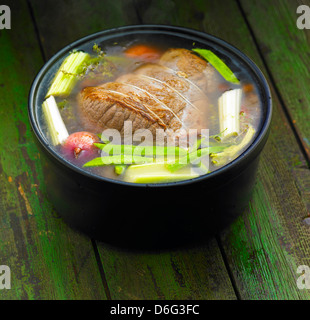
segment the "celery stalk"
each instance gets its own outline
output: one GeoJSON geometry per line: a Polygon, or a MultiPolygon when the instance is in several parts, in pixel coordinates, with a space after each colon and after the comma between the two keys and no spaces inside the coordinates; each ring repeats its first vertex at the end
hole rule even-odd
{"type": "Polygon", "coordinates": [[[136,165],[132,165],[128,167],[125,173],[124,177],[124,181],[128,182],[137,183],[161,183],[179,181],[183,180],[187,180],[195,178],[199,176],[199,174],[195,172],[190,168],[185,168],[182,170],[180,170],[176,173],[172,173],[166,168],[164,163],[150,163],[148,164],[136,165]]]}
{"type": "Polygon", "coordinates": [[[71,53],[63,62],[60,67],[54,78],[51,86],[47,94],[47,98],[52,95],[55,96],[68,96],[71,92],[78,78],[78,76],[81,72],[81,66],[86,60],[90,58],[89,54],[80,51],[76,51],[71,53]]]}
{"type": "Polygon", "coordinates": [[[240,119],[239,119],[241,103],[242,93],[242,89],[235,89],[233,90],[227,91],[218,99],[219,109],[219,114],[220,132],[222,132],[222,136],[225,137],[232,135],[238,135],[240,131],[240,119]]]}
{"type": "Polygon", "coordinates": [[[43,112],[47,126],[48,126],[48,131],[50,135],[52,143],[55,146],[61,144],[66,140],[69,135],[65,125],[60,114],[57,104],[54,97],[50,96],[49,98],[45,100],[42,106],[43,112]]]}

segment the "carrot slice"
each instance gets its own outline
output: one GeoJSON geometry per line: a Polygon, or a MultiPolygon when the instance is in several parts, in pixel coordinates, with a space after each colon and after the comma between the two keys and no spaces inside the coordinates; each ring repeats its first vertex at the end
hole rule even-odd
{"type": "Polygon", "coordinates": [[[161,53],[157,48],[151,46],[140,44],[139,44],[131,47],[126,50],[125,53],[128,57],[135,58],[140,58],[143,60],[149,61],[149,62],[157,60],[160,57],[161,53]]]}
{"type": "Polygon", "coordinates": [[[253,84],[244,84],[243,87],[244,92],[249,93],[253,91],[254,91],[254,87],[253,84]]]}

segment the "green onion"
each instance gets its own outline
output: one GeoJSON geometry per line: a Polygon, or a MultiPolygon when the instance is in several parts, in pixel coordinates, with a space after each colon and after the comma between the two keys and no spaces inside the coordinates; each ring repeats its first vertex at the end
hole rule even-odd
{"type": "Polygon", "coordinates": [[[76,51],[71,53],[63,62],[60,67],[54,78],[51,86],[47,94],[47,97],[54,96],[68,96],[71,92],[78,79],[78,76],[82,73],[81,67],[86,60],[90,58],[89,54],[80,51],[76,51]]]}
{"type": "Polygon", "coordinates": [[[200,55],[210,63],[224,78],[226,80],[235,84],[239,84],[240,82],[239,81],[229,67],[216,55],[211,51],[206,49],[192,49],[192,50],[200,55]]]}
{"type": "Polygon", "coordinates": [[[69,135],[65,125],[60,114],[57,104],[54,97],[52,96],[51,96],[43,102],[42,108],[44,117],[48,128],[48,132],[51,138],[51,141],[54,146],[61,144],[66,140],[69,135]]]}

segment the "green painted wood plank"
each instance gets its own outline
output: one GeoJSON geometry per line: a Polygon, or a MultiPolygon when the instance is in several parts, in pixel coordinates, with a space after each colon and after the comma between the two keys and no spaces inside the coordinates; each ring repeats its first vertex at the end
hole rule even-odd
{"type": "Polygon", "coordinates": [[[104,264],[104,268],[111,293],[112,298],[117,299],[132,299],[136,300],[145,299],[168,300],[190,300],[194,299],[203,300],[221,300],[236,299],[236,297],[231,284],[220,253],[216,241],[212,238],[209,243],[203,246],[186,249],[172,250],[165,252],[152,253],[140,252],[128,252],[109,248],[105,246],[100,246],[100,255],[104,264]]]}
{"type": "MultiPolygon", "coordinates": [[[[309,227],[303,221],[307,214],[302,199],[294,195],[298,194],[298,190],[291,175],[286,172],[286,159],[279,159],[272,168],[269,163],[273,163],[273,153],[264,152],[253,197],[250,204],[250,209],[236,221],[228,231],[224,232],[222,236],[224,247],[231,265],[242,297],[246,299],[309,299],[309,291],[299,290],[296,284],[297,276],[297,266],[302,265],[309,265],[309,227]]],[[[272,151],[277,149],[269,145],[267,151],[272,151]]]]}
{"type": "MultiPolygon", "coordinates": [[[[263,154],[259,176],[262,183],[255,191],[250,211],[242,216],[223,236],[223,241],[236,282],[243,298],[285,298],[308,297],[308,293],[298,290],[295,286],[296,275],[295,270],[298,264],[307,264],[308,241],[302,220],[307,213],[306,207],[308,203],[307,194],[303,188],[309,180],[309,174],[305,166],[305,162],[297,146],[287,121],[278,102],[275,103],[276,108],[270,141],[263,154]],[[281,192],[269,194],[269,189],[266,190],[266,186],[281,191],[283,183],[289,183],[293,185],[285,196],[281,192]],[[269,177],[263,166],[280,168],[282,174],[269,177]],[[276,216],[271,231],[268,226],[272,216],[276,216]],[[249,264],[253,265],[252,270],[247,271],[243,266],[249,264]],[[276,267],[269,262],[279,261],[276,267]],[[244,254],[240,255],[241,248],[245,248],[244,254]],[[265,158],[266,153],[272,155],[270,158],[265,158]],[[282,242],[284,236],[287,242],[282,242]],[[289,206],[292,202],[296,206],[289,206]],[[268,205],[263,206],[266,200],[268,205]],[[230,250],[234,254],[229,254],[230,250]]],[[[195,1],[190,3],[169,1],[159,1],[153,4],[138,1],[136,6],[140,8],[140,15],[145,23],[161,23],[181,25],[204,30],[219,36],[234,44],[247,53],[261,66],[257,52],[236,5],[232,2],[228,2],[225,6],[204,1],[195,1]],[[231,16],[231,12],[239,13],[227,21],[226,16],[231,16]],[[225,26],[218,21],[225,21],[225,26]]],[[[109,278],[109,265],[104,265],[107,273],[109,278]]],[[[130,288],[125,294],[131,293],[130,288]]],[[[114,259],[119,256],[113,255],[114,259]]]]}
{"type": "MultiPolygon", "coordinates": [[[[304,217],[308,215],[307,208],[309,204],[309,189],[304,189],[309,183],[309,170],[292,132],[289,123],[273,90],[274,106],[274,114],[270,138],[262,155],[255,191],[248,211],[243,213],[241,217],[221,235],[222,242],[237,288],[242,299],[309,299],[309,292],[298,289],[296,283],[297,274],[296,269],[298,265],[304,264],[309,265],[309,229],[303,222],[304,217]]],[[[236,2],[230,1],[170,1],[159,1],[139,6],[141,15],[144,23],[156,23],[180,25],[208,32],[230,42],[250,56],[266,74],[261,60],[236,2]]],[[[265,18],[262,14],[260,24],[264,24],[265,18]]],[[[277,29],[270,27],[270,32],[275,33],[277,29]]],[[[257,12],[253,8],[253,17],[257,12]]],[[[247,2],[248,8],[253,4],[247,2]]],[[[271,36],[270,45],[273,49],[271,36]]]]}
{"type": "MultiPolygon", "coordinates": [[[[262,297],[268,299],[309,299],[309,292],[297,289],[296,282],[298,265],[309,265],[309,229],[303,220],[309,213],[310,195],[309,190],[309,171],[303,156],[292,148],[293,138],[293,132],[289,136],[283,132],[282,122],[288,127],[288,123],[280,110],[280,118],[275,112],[272,136],[272,141],[264,153],[259,177],[260,183],[255,192],[248,217],[240,219],[225,237],[227,243],[235,241],[235,248],[245,248],[244,243],[241,247],[236,238],[236,230],[244,229],[243,237],[249,242],[255,241],[249,225],[253,226],[255,221],[258,226],[260,220],[264,227],[256,230],[261,243],[256,243],[256,251],[252,251],[258,261],[264,261],[271,269],[276,267],[277,273],[270,274],[262,269],[262,276],[249,269],[237,255],[233,255],[232,259],[234,264],[239,265],[248,281],[242,283],[241,289],[246,297],[252,296],[256,299],[262,297]],[[269,284],[263,293],[258,281],[258,276],[269,278],[269,284]],[[266,209],[271,212],[268,224],[259,216],[266,216],[266,209]],[[282,150],[279,156],[275,153],[276,149],[282,150]],[[263,163],[272,163],[272,169],[263,163]],[[268,189],[270,193],[262,194],[264,189],[268,189]],[[267,199],[274,199],[269,206],[267,199]],[[290,174],[285,172],[285,168],[289,168],[290,174]],[[272,159],[277,156],[278,164],[272,159]],[[291,196],[297,193],[299,197],[291,196]]],[[[261,42],[260,48],[279,90],[278,82],[284,73],[291,74],[296,73],[281,61],[286,60],[287,50],[276,40],[281,33],[291,48],[300,46],[298,38],[292,39],[289,35],[295,32],[296,25],[292,22],[294,12],[292,8],[277,23],[273,20],[278,19],[281,12],[280,7],[289,3],[298,6],[298,1],[282,2],[274,1],[268,3],[261,1],[251,3],[251,17],[258,17],[259,21],[250,21],[256,37],[258,31],[264,39],[268,38],[269,48],[261,42]],[[273,60],[267,58],[270,48],[270,52],[277,51],[280,60],[273,60]],[[287,33],[282,33],[284,24],[287,33]],[[273,26],[269,24],[275,22],[273,26]]],[[[291,91],[291,98],[306,94],[305,88],[296,84],[297,79],[291,80],[286,85],[291,86],[294,81],[295,92],[291,91]]],[[[283,86],[280,92],[285,105],[293,116],[291,101],[284,92],[283,86]]],[[[289,59],[300,61],[299,53],[292,51],[289,59]]],[[[298,71],[300,78],[309,81],[298,71]]],[[[302,131],[297,123],[297,129],[299,135],[302,131]]],[[[242,4],[249,8],[248,3],[244,2],[242,4]]],[[[298,61],[295,68],[300,69],[298,61]]],[[[308,117],[304,114],[304,121],[308,117]]],[[[241,255],[246,254],[247,249],[241,255]]],[[[301,43],[302,48],[305,43],[301,43]]]]}
{"type": "Polygon", "coordinates": [[[300,1],[294,0],[284,1],[278,0],[268,1],[264,0],[262,1],[241,1],[243,8],[266,61],[272,73],[276,86],[280,93],[287,108],[293,123],[298,133],[310,160],[310,94],[309,90],[310,82],[310,70],[309,66],[310,62],[309,52],[310,40],[310,29],[305,29],[301,30],[297,28],[296,21],[299,16],[296,12],[298,6],[303,5],[310,7],[310,0],[300,1]]]}
{"type": "Polygon", "coordinates": [[[5,3],[10,6],[12,14],[12,30],[0,30],[0,173],[0,211],[1,215],[0,232],[0,265],[9,265],[12,274],[11,290],[0,290],[0,299],[106,299],[91,241],[68,228],[57,215],[46,198],[39,156],[31,131],[27,113],[27,99],[32,80],[43,63],[33,26],[26,1],[11,1],[5,3]]]}
{"type": "Polygon", "coordinates": [[[103,1],[93,0],[86,1],[68,0],[65,1],[61,0],[48,1],[36,0],[30,0],[38,25],[41,40],[47,59],[68,44],[85,36],[110,28],[136,23],[138,22],[136,12],[131,0],[107,0],[103,1]]]}
{"type": "MultiPolygon", "coordinates": [[[[232,299],[236,298],[216,241],[212,240],[206,247],[183,251],[175,251],[168,253],[152,253],[146,254],[121,251],[103,244],[98,245],[99,251],[112,299],[232,299]]],[[[58,36],[60,31],[46,27],[53,23],[51,16],[55,22],[63,18],[58,12],[66,12],[65,8],[69,9],[74,1],[56,1],[57,9],[51,8],[53,15],[46,8],[50,2],[54,5],[55,1],[45,1],[43,6],[40,1],[32,1],[32,2],[45,52],[50,56],[61,46],[72,41],[81,36],[112,27],[139,23],[139,18],[131,12],[135,6],[128,6],[129,1],[105,1],[104,7],[101,1],[81,1],[74,6],[74,10],[70,11],[70,16],[65,13],[66,20],[71,27],[69,31],[62,32],[62,40],[58,36]],[[79,18],[86,11],[91,12],[91,16],[81,18],[83,22],[82,24],[79,18]],[[46,39],[50,39],[48,45],[46,39]],[[108,13],[106,7],[110,8],[108,13]]]]}

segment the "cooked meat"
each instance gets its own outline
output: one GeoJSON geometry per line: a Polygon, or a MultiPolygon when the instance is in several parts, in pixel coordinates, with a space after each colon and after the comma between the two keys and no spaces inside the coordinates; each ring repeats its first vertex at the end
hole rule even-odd
{"type": "Polygon", "coordinates": [[[196,84],[199,88],[205,92],[209,92],[214,90],[216,86],[216,81],[213,80],[216,78],[216,72],[214,68],[203,59],[202,59],[189,50],[183,49],[170,49],[160,58],[160,64],[169,68],[173,70],[181,77],[183,77],[196,84]]]}
{"type": "Polygon", "coordinates": [[[154,135],[157,129],[163,129],[169,132],[177,132],[181,129],[188,129],[193,128],[198,129],[207,128],[207,119],[205,111],[208,105],[207,93],[213,90],[215,70],[204,60],[185,49],[169,49],[161,58],[158,64],[146,64],[136,70],[132,73],[121,76],[113,82],[106,83],[100,86],[84,88],[79,96],[80,117],[83,125],[99,132],[109,128],[118,129],[123,135],[124,121],[132,121],[133,132],[139,129],[149,129],[154,135]]]}

